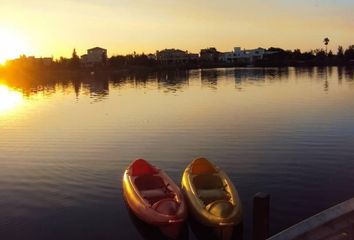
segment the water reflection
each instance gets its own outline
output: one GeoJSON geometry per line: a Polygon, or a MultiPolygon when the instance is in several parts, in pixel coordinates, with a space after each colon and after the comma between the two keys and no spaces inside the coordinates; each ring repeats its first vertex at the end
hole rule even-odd
{"type": "Polygon", "coordinates": [[[289,75],[291,70],[291,68],[255,68],[257,69],[249,68],[242,68],[240,69],[236,69],[231,73],[229,74],[233,74],[235,81],[236,88],[240,90],[244,89],[244,86],[251,85],[263,85],[267,82],[286,81],[289,79],[289,75]]]}
{"type": "Polygon", "coordinates": [[[90,97],[95,99],[96,101],[104,99],[108,94],[109,92],[109,83],[108,79],[104,79],[100,80],[94,80],[87,83],[87,81],[84,86],[88,88],[90,92],[90,97]]]}
{"type": "Polygon", "coordinates": [[[350,82],[354,81],[354,68],[348,68],[350,67],[346,68],[345,69],[345,78],[346,78],[350,81],[352,81],[350,82]]]}
{"type": "Polygon", "coordinates": [[[311,79],[315,78],[314,77],[315,72],[315,68],[313,67],[303,67],[299,68],[294,68],[295,70],[295,75],[296,79],[306,78],[311,79]]]}
{"type": "Polygon", "coordinates": [[[188,87],[189,72],[187,71],[166,71],[168,72],[162,71],[164,72],[157,72],[156,76],[158,83],[158,88],[164,91],[165,92],[170,92],[175,93],[179,91],[183,91],[183,89],[188,87]]]}
{"type": "Polygon", "coordinates": [[[23,102],[23,98],[22,93],[13,89],[11,89],[8,87],[4,85],[0,85],[0,115],[1,115],[5,113],[14,109],[23,102]]]}
{"type": "Polygon", "coordinates": [[[213,90],[217,90],[220,83],[226,79],[234,78],[235,84],[235,89],[242,90],[246,86],[264,84],[267,82],[282,81],[287,81],[292,78],[296,81],[303,78],[323,81],[323,91],[328,92],[332,80],[336,80],[341,85],[344,78],[348,82],[352,82],[354,78],[353,68],[349,67],[306,67],[302,68],[242,68],[220,69],[207,69],[188,71],[168,71],[107,74],[94,75],[61,73],[43,76],[28,76],[22,79],[10,78],[3,80],[1,110],[7,109],[21,101],[20,95],[29,96],[40,93],[44,95],[50,95],[59,90],[65,91],[70,90],[74,90],[77,98],[81,95],[88,95],[95,101],[100,101],[104,99],[109,95],[110,87],[120,89],[133,88],[151,90],[160,90],[166,93],[175,93],[182,92],[190,86],[191,79],[195,80],[199,79],[201,86],[213,90]],[[4,90],[4,85],[9,89],[21,89],[22,93],[15,91],[4,90]],[[4,100],[7,99],[11,98],[13,100],[4,100]]]}
{"type": "MultiPolygon", "coordinates": [[[[52,238],[71,239],[117,239],[124,238],[129,239],[129,235],[145,238],[159,239],[152,230],[130,221],[121,199],[121,176],[130,160],[141,156],[156,161],[176,182],[180,181],[182,172],[190,159],[202,154],[219,160],[218,165],[226,170],[239,191],[244,205],[244,239],[251,239],[252,198],[255,192],[264,191],[272,194],[271,215],[271,234],[275,233],[305,218],[348,198],[353,196],[351,185],[353,181],[354,105],[352,98],[354,89],[353,68],[341,67],[337,68],[246,68],[124,73],[93,75],[60,73],[41,76],[29,76],[2,79],[1,103],[4,110],[0,111],[0,187],[2,195],[7,197],[0,198],[0,239],[48,239],[52,238]],[[15,109],[16,117],[7,113],[15,109]]],[[[212,234],[190,223],[188,239],[207,239],[212,234]]]]}
{"type": "Polygon", "coordinates": [[[208,88],[216,90],[217,89],[217,85],[218,79],[221,75],[222,77],[222,73],[220,70],[214,69],[208,69],[206,70],[201,70],[201,80],[202,86],[208,87],[208,88]]]}

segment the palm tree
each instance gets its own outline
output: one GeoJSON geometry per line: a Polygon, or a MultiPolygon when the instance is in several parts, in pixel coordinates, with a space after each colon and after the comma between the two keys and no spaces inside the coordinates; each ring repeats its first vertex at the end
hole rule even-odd
{"type": "Polygon", "coordinates": [[[327,46],[329,43],[330,40],[327,36],[326,39],[325,37],[323,41],[326,47],[326,55],[327,53],[327,46]]]}

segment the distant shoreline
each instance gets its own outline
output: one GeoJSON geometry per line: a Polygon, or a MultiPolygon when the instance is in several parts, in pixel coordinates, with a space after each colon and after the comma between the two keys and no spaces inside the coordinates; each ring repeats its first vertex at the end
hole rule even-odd
{"type": "Polygon", "coordinates": [[[268,49],[259,48],[248,50],[237,47],[231,52],[222,53],[213,48],[201,49],[200,54],[196,54],[177,49],[166,49],[161,51],[157,51],[156,55],[152,54],[135,54],[123,56],[119,55],[115,56],[107,57],[107,50],[103,48],[97,47],[87,50],[87,54],[79,57],[74,48],[72,58],[62,58],[53,61],[53,58],[28,56],[22,55],[19,58],[7,61],[5,66],[0,66],[0,75],[38,75],[48,72],[65,72],[86,73],[101,72],[110,73],[160,71],[167,71],[214,68],[253,67],[311,67],[342,66],[354,66],[354,44],[344,50],[340,45],[336,55],[329,51],[321,49],[317,49],[309,52],[301,52],[298,48],[293,51],[273,47],[268,49]]]}
{"type": "Polygon", "coordinates": [[[273,67],[277,68],[292,67],[354,67],[354,60],[346,62],[320,62],[294,62],[290,64],[282,64],[266,63],[260,62],[253,64],[233,64],[223,63],[201,64],[176,64],[164,65],[142,66],[136,65],[120,67],[118,68],[106,66],[101,66],[89,68],[81,68],[73,69],[60,67],[19,67],[10,69],[5,66],[0,69],[0,76],[15,75],[19,75],[23,74],[27,75],[45,73],[90,73],[98,72],[103,73],[118,73],[139,72],[162,71],[188,70],[199,69],[227,68],[235,68],[239,67],[248,68],[260,67],[262,68],[273,67]]]}

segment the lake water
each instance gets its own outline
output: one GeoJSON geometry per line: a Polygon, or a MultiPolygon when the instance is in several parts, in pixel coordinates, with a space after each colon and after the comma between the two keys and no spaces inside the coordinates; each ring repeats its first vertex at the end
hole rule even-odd
{"type": "MultiPolygon", "coordinates": [[[[297,222],[331,206],[354,196],[354,79],[353,68],[249,68],[197,70],[108,77],[59,77],[53,81],[17,79],[13,81],[2,80],[0,88],[0,239],[73,239],[143,239],[143,233],[129,214],[122,198],[121,178],[124,170],[131,161],[143,157],[164,170],[179,184],[186,164],[198,156],[205,156],[226,171],[239,191],[244,208],[244,227],[245,239],[250,239],[253,194],[260,191],[271,193],[271,234],[275,234],[297,222]]],[[[193,229],[189,229],[188,239],[196,239],[193,229]]]]}

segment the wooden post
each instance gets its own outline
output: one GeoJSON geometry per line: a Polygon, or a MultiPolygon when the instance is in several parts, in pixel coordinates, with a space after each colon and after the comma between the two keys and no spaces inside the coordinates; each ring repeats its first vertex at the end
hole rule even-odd
{"type": "Polygon", "coordinates": [[[254,196],[253,203],[253,240],[264,240],[268,238],[269,236],[269,213],[270,199],[270,195],[266,193],[263,193],[259,192],[254,196]]]}

